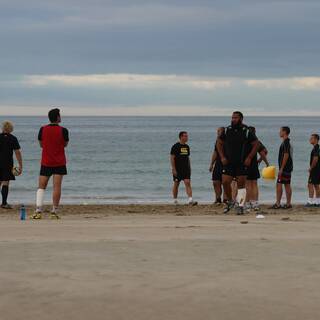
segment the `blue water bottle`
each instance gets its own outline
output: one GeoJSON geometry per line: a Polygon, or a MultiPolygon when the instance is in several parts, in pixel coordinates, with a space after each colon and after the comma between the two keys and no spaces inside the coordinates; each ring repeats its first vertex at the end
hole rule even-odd
{"type": "Polygon", "coordinates": [[[20,220],[26,220],[26,209],[24,205],[22,203],[20,210],[20,220]]]}

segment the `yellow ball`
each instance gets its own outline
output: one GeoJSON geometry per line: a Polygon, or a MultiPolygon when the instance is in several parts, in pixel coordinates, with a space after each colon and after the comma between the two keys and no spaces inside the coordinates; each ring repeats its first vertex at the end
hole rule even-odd
{"type": "Polygon", "coordinates": [[[275,179],[276,177],[276,167],[274,166],[271,166],[263,168],[262,173],[262,177],[265,179],[275,179]]]}

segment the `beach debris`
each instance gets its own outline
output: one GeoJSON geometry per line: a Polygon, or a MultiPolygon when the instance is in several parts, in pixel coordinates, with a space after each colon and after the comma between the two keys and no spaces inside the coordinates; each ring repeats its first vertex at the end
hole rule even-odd
{"type": "Polygon", "coordinates": [[[290,221],[290,217],[284,217],[280,219],[283,221],[290,221]]]}
{"type": "Polygon", "coordinates": [[[248,221],[240,221],[241,224],[248,224],[248,221]]]}
{"type": "Polygon", "coordinates": [[[265,216],[262,214],[258,214],[257,216],[256,214],[256,219],[265,219],[265,216]]]}

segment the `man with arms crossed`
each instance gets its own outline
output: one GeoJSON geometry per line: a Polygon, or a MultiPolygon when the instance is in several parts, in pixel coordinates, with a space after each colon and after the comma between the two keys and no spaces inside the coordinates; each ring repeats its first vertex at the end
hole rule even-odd
{"type": "Polygon", "coordinates": [[[193,201],[192,195],[191,178],[190,150],[190,148],[187,144],[188,140],[188,133],[182,130],[179,134],[179,142],[172,146],[170,154],[171,154],[170,159],[172,169],[173,179],[174,182],[172,191],[174,200],[174,204],[179,204],[177,199],[179,186],[181,181],[183,181],[185,185],[187,196],[188,194],[188,205],[197,205],[197,202],[193,201]]]}
{"type": "Polygon", "coordinates": [[[243,114],[239,111],[235,111],[232,115],[231,125],[227,127],[224,136],[218,139],[217,147],[223,165],[222,178],[223,187],[228,201],[224,210],[224,213],[228,213],[233,206],[231,185],[233,178],[236,178],[238,188],[237,201],[237,214],[244,214],[244,207],[246,196],[246,180],[248,167],[250,166],[252,160],[257,153],[258,141],[254,133],[250,132],[247,126],[243,124],[243,114]]]}
{"type": "Polygon", "coordinates": [[[50,177],[53,176],[53,207],[51,213],[51,217],[55,219],[59,219],[57,212],[60,201],[63,176],[67,174],[65,148],[68,144],[69,140],[69,134],[67,129],[58,125],[61,121],[60,110],[56,108],[49,111],[48,115],[50,124],[44,126],[39,130],[38,138],[42,151],[41,167],[39,181],[39,186],[36,197],[36,211],[33,217],[35,219],[41,219],[42,217],[43,203],[45,190],[47,187],[50,177]]]}
{"type": "Polygon", "coordinates": [[[320,205],[320,158],[319,139],[319,135],[317,134],[312,134],[310,137],[310,144],[314,146],[311,152],[310,159],[309,177],[308,182],[309,199],[306,205],[308,207],[312,207],[314,206],[319,207],[320,205]]]}
{"type": "Polygon", "coordinates": [[[22,173],[22,156],[19,143],[17,138],[12,134],[14,128],[12,123],[8,121],[5,121],[2,126],[2,132],[0,135],[0,183],[2,198],[2,203],[1,208],[6,209],[12,209],[12,207],[8,204],[7,200],[9,192],[9,182],[16,179],[12,171],[14,165],[13,154],[15,154],[17,160],[19,165],[18,170],[18,174],[21,175],[22,173]]]}
{"type": "Polygon", "coordinates": [[[291,176],[293,169],[293,149],[291,145],[289,137],[290,131],[290,127],[281,127],[279,134],[283,141],[279,149],[278,163],[279,167],[278,177],[277,181],[276,190],[276,203],[271,207],[274,209],[288,209],[292,208],[291,201],[292,196],[291,181],[291,176]],[[283,191],[283,185],[284,185],[286,196],[287,201],[285,206],[281,206],[281,202],[283,191]]]}

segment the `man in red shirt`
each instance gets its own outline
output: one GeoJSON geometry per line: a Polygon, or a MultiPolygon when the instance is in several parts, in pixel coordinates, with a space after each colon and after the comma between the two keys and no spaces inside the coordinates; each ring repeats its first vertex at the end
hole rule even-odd
{"type": "Polygon", "coordinates": [[[41,128],[38,135],[38,139],[42,150],[41,167],[39,179],[39,186],[37,191],[36,204],[36,211],[33,217],[35,219],[42,219],[42,213],[44,194],[51,176],[53,176],[53,207],[51,213],[51,218],[59,219],[57,211],[60,201],[63,176],[67,174],[65,150],[69,141],[69,134],[67,129],[59,125],[61,121],[60,110],[56,108],[49,111],[48,116],[51,123],[42,127],[41,128]]]}

